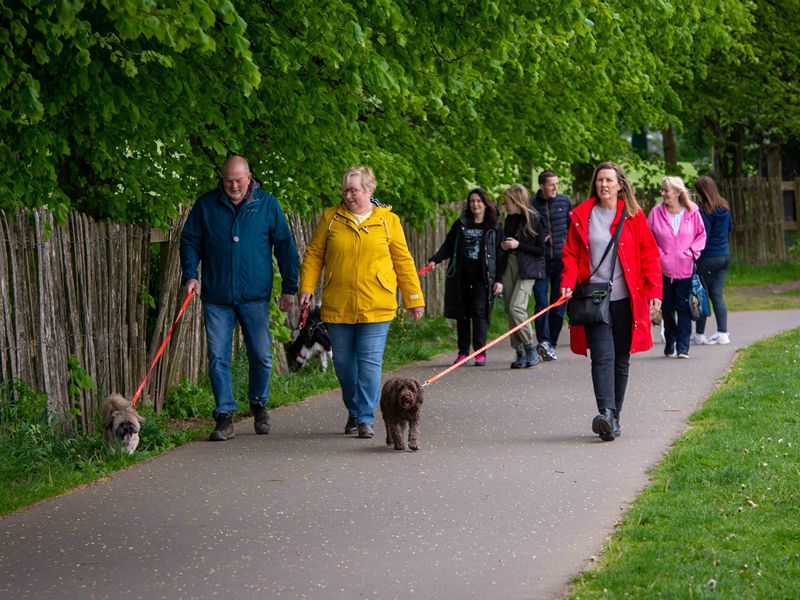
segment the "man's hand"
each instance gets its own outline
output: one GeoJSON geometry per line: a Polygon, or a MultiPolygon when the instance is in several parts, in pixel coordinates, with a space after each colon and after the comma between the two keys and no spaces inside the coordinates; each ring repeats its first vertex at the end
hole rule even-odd
{"type": "Polygon", "coordinates": [[[281,294],[279,301],[279,307],[281,311],[286,312],[294,305],[295,296],[292,294],[281,294]]]}
{"type": "Polygon", "coordinates": [[[301,308],[305,305],[310,303],[312,296],[312,294],[308,292],[300,292],[298,295],[298,302],[301,308]]]}
{"type": "Polygon", "coordinates": [[[200,282],[196,279],[188,280],[184,286],[184,296],[192,292],[196,295],[200,296],[201,287],[200,282]]]}

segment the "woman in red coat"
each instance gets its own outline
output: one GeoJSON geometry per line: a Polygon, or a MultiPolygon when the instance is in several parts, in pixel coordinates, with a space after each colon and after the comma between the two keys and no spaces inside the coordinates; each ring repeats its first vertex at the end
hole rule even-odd
{"type": "Polygon", "coordinates": [[[625,396],[631,354],[652,348],[650,312],[661,307],[662,284],[659,254],[655,241],[648,227],[645,216],[622,169],[614,163],[604,162],[596,168],[592,178],[590,197],[570,212],[570,224],[563,255],[562,293],[570,296],[577,283],[583,282],[598,265],[617,227],[622,225],[612,278],[611,252],[592,277],[592,282],[612,281],[610,309],[611,323],[585,326],[570,326],[570,344],[573,352],[585,355],[590,348],[592,380],[599,414],[593,418],[592,429],[603,441],[611,441],[620,435],[619,417],[625,396]]]}

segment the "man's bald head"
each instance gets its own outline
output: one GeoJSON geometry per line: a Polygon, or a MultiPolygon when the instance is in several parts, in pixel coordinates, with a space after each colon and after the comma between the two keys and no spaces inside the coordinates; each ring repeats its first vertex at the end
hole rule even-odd
{"type": "Polygon", "coordinates": [[[251,181],[251,175],[249,165],[246,159],[240,156],[231,156],[225,161],[222,171],[222,177],[223,187],[226,194],[235,205],[237,205],[244,200],[251,181]]]}

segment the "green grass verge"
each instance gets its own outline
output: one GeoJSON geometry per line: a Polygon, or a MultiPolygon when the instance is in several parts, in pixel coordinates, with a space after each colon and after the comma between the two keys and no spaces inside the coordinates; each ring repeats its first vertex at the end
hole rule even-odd
{"type": "Polygon", "coordinates": [[[726,282],[728,286],[734,288],[750,286],[768,286],[800,280],[800,261],[795,260],[763,265],[753,265],[738,263],[732,264],[728,272],[726,282]]]}
{"type": "Polygon", "coordinates": [[[659,466],[652,471],[652,482],[635,502],[612,537],[596,569],[579,576],[569,597],[575,600],[590,598],[735,598],[764,599],[797,597],[800,574],[800,515],[797,498],[800,475],[800,328],[757,344],[743,351],[720,387],[690,419],[691,428],[675,445],[659,466]]]}

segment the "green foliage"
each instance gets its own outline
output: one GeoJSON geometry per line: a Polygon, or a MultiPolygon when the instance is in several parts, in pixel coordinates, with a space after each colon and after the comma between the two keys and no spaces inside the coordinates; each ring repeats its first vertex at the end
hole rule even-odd
{"type": "Polygon", "coordinates": [[[214,397],[208,385],[202,387],[191,384],[188,380],[184,379],[180,383],[169,390],[164,401],[163,410],[168,417],[178,419],[187,419],[210,416],[215,407],[214,397]]]}
{"type": "Polygon", "coordinates": [[[18,3],[0,2],[0,207],[48,205],[63,223],[68,208],[77,208],[100,217],[167,226],[177,210],[214,184],[223,158],[232,152],[247,155],[257,177],[291,211],[308,216],[337,198],[338,178],[349,164],[369,163],[379,175],[378,197],[391,203],[415,225],[427,219],[436,206],[461,196],[469,184],[478,183],[490,189],[529,178],[532,164],[556,167],[627,155],[630,147],[620,133],[673,123],[678,131],[714,119],[722,129],[753,112],[760,130],[788,131],[796,124],[797,40],[785,34],[781,11],[797,20],[797,0],[774,3],[727,0],[608,4],[590,0],[534,3],[512,0],[466,3],[453,0],[411,6],[395,0],[368,3],[337,0],[302,3],[279,0],[270,3],[212,0],[154,6],[146,0],[18,3]],[[746,85],[736,88],[740,71],[746,75],[746,85]],[[759,82],[762,74],[774,88],[759,82]]]}
{"type": "Polygon", "coordinates": [[[69,396],[76,396],[86,389],[90,389],[94,388],[94,382],[90,374],[86,370],[81,367],[78,357],[74,355],[69,355],[68,360],[68,392],[69,396]]]}
{"type": "Polygon", "coordinates": [[[792,330],[745,350],[719,389],[690,420],[693,429],[683,436],[653,473],[652,482],[632,506],[611,539],[598,569],[581,576],[570,598],[793,598],[800,572],[796,543],[800,530],[796,516],[796,492],[800,477],[797,465],[800,455],[797,433],[800,398],[800,330],[792,330]]]}

